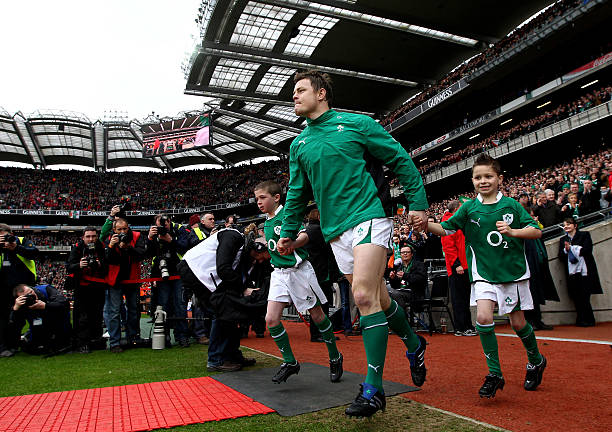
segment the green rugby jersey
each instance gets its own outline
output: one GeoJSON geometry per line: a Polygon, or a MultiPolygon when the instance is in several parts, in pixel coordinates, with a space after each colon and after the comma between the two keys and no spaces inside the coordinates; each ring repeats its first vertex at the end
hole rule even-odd
{"type": "Polygon", "coordinates": [[[309,256],[307,252],[304,248],[297,248],[292,255],[280,255],[277,250],[277,244],[280,237],[281,228],[284,212],[282,204],[276,209],[275,216],[271,218],[269,216],[264,224],[264,232],[271,258],[272,265],[276,268],[290,268],[298,265],[309,256]]]}
{"type": "Polygon", "coordinates": [[[518,202],[511,198],[504,196],[499,191],[495,204],[483,204],[480,195],[475,199],[465,202],[450,219],[440,222],[443,228],[448,231],[462,230],[465,236],[466,252],[471,282],[486,281],[492,283],[505,283],[528,279],[530,274],[525,255],[523,239],[505,236],[498,232],[496,225],[496,221],[505,221],[514,229],[520,229],[529,226],[539,229],[538,225],[518,202]]]}
{"type": "Polygon", "coordinates": [[[379,163],[387,165],[396,175],[404,187],[410,210],[426,210],[428,205],[421,177],[405,149],[375,121],[367,116],[329,110],[314,120],[307,119],[308,127],[291,143],[289,164],[290,178],[285,207],[281,237],[296,238],[308,202],[313,196],[320,212],[320,224],[325,240],[329,241],[349,229],[367,220],[391,216],[388,185],[379,163]]]}

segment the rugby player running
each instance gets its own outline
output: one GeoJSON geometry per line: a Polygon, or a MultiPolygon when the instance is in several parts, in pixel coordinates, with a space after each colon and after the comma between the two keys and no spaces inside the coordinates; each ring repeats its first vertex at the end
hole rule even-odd
{"type": "Polygon", "coordinates": [[[364,115],[337,112],[331,109],[333,98],[332,82],[327,74],[313,70],[295,74],[293,97],[296,115],[307,118],[307,127],[291,144],[289,161],[290,177],[280,238],[277,247],[279,253],[291,253],[309,200],[313,197],[318,206],[321,218],[320,223],[325,240],[330,243],[340,269],[351,283],[355,302],[361,314],[360,321],[368,366],[366,378],[355,400],[345,411],[348,416],[369,417],[379,410],[385,410],[386,404],[382,381],[389,329],[399,336],[406,346],[413,381],[418,387],[424,383],[426,376],[424,357],[426,341],[412,331],[404,312],[388,295],[383,276],[393,230],[392,207],[388,184],[383,174],[382,163],[393,171],[404,188],[409,205],[410,217],[418,216],[420,221],[426,221],[425,211],[428,205],[421,177],[405,149],[374,120],[364,115]]]}

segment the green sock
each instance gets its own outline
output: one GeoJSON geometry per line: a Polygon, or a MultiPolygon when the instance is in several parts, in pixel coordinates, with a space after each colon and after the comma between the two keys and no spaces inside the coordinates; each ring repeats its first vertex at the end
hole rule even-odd
{"type": "Polygon", "coordinates": [[[279,349],[282,355],[284,362],[292,364],[296,362],[296,360],[291,349],[288,335],[281,322],[279,325],[272,327],[268,327],[270,333],[275,342],[279,349]]]}
{"type": "Polygon", "coordinates": [[[384,313],[381,311],[360,318],[360,323],[368,366],[365,382],[375,387],[383,393],[382,379],[388,339],[388,324],[384,313]]]}
{"type": "Polygon", "coordinates": [[[526,323],[525,327],[519,330],[514,329],[517,335],[518,335],[522,342],[527,352],[528,360],[532,365],[539,365],[542,361],[542,357],[540,353],[538,348],[536,339],[535,334],[532,327],[529,323],[526,323]]]}
{"type": "Polygon", "coordinates": [[[390,307],[386,310],[384,312],[387,319],[389,328],[400,337],[409,352],[413,354],[419,346],[420,342],[416,334],[414,333],[409,324],[404,311],[395,300],[391,300],[390,307]]]}
{"type": "Polygon", "coordinates": [[[336,345],[336,339],[331,322],[326,315],[321,323],[315,323],[320,332],[323,339],[327,347],[329,355],[330,360],[337,360],[340,356],[339,352],[336,345]]]}
{"type": "Polygon", "coordinates": [[[481,342],[490,374],[496,375],[501,377],[502,375],[498,354],[498,346],[494,328],[495,328],[495,324],[483,325],[476,323],[476,328],[479,334],[481,342]]]}

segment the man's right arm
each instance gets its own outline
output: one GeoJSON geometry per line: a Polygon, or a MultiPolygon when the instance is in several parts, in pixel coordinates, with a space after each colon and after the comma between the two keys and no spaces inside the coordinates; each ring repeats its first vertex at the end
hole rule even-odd
{"type": "Polygon", "coordinates": [[[285,205],[284,206],[284,215],[280,238],[286,238],[295,239],[297,234],[300,229],[303,217],[309,200],[312,196],[312,190],[308,179],[297,158],[295,140],[290,149],[290,156],[289,165],[290,177],[285,205]]]}

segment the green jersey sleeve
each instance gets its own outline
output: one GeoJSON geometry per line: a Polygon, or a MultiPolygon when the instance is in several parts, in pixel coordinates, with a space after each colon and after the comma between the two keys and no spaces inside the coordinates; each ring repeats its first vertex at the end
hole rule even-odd
{"type": "Polygon", "coordinates": [[[284,210],[284,218],[280,238],[288,237],[292,239],[295,239],[302,225],[302,220],[306,210],[307,205],[312,196],[312,190],[305,172],[302,168],[297,157],[295,149],[299,135],[291,146],[290,151],[289,167],[290,177],[284,210]]]}
{"type": "Polygon", "coordinates": [[[429,207],[421,176],[409,155],[403,147],[378,123],[370,117],[364,116],[364,127],[368,138],[365,143],[368,151],[376,158],[389,167],[396,175],[400,183],[404,188],[406,197],[408,201],[410,210],[425,210],[429,207]]]}

